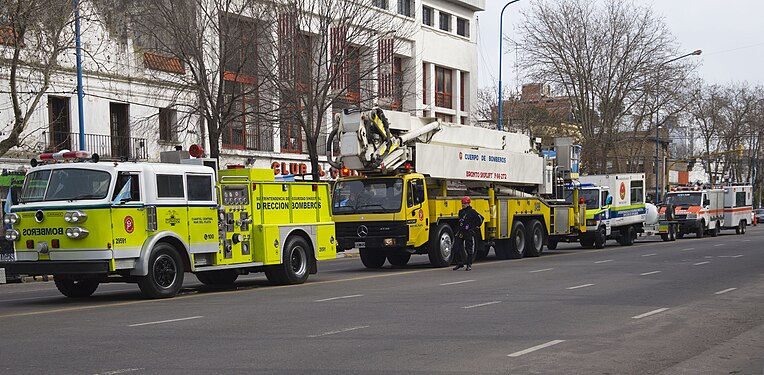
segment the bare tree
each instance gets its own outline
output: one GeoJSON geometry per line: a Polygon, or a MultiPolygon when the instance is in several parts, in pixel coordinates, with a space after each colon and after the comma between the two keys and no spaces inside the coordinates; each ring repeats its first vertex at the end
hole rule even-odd
{"type": "Polygon", "coordinates": [[[74,46],[74,35],[71,28],[73,21],[73,3],[69,0],[0,0],[0,64],[3,74],[8,76],[9,90],[5,94],[9,95],[12,106],[13,120],[11,124],[2,124],[4,137],[0,142],[0,156],[4,155],[12,148],[21,145],[22,135],[44,96],[48,94],[52,79],[57,71],[61,69],[60,61],[65,51],[74,46]]]}
{"type": "Polygon", "coordinates": [[[591,172],[602,172],[604,162],[616,146],[615,142],[623,131],[630,131],[637,135],[657,125],[649,120],[659,107],[667,116],[673,113],[671,104],[692,66],[682,62],[663,64],[677,54],[673,37],[663,21],[648,8],[617,0],[590,1],[586,0],[535,1],[520,28],[523,39],[520,45],[523,51],[520,64],[537,80],[550,82],[573,98],[580,132],[585,148],[584,159],[591,172]],[[659,91],[660,102],[655,98],[659,91]]]}

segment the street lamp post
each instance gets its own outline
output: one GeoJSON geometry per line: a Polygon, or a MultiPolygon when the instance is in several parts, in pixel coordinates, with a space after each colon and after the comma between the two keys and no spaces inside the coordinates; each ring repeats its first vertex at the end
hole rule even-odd
{"type": "MultiPolygon", "coordinates": [[[[656,81],[656,136],[655,140],[656,144],[655,165],[655,202],[657,203],[659,200],[659,134],[660,125],[659,118],[659,84],[660,82],[659,69],[657,69],[658,78],[656,81]]],[[[672,62],[679,60],[686,57],[700,55],[703,51],[699,49],[681,56],[679,56],[663,62],[657,66],[661,67],[672,62]]]]}
{"type": "Polygon", "coordinates": [[[498,93],[498,122],[497,126],[498,130],[503,130],[502,123],[502,108],[503,104],[502,93],[502,68],[503,42],[503,14],[506,8],[511,4],[512,4],[517,2],[521,0],[512,0],[505,5],[502,9],[500,15],[500,28],[499,63],[499,77],[498,86],[499,84],[498,93]]]}

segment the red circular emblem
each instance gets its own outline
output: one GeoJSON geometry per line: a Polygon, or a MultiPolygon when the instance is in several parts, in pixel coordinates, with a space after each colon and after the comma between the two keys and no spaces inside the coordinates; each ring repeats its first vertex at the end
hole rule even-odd
{"type": "Polygon", "coordinates": [[[621,182],[620,191],[620,196],[621,200],[625,200],[626,194],[625,182],[621,182]]]}
{"type": "Polygon", "coordinates": [[[134,222],[132,217],[130,216],[126,216],[124,220],[124,226],[127,233],[132,233],[134,229],[134,222]]]}
{"type": "Polygon", "coordinates": [[[419,210],[419,219],[420,221],[423,220],[424,215],[423,214],[423,210],[419,210]]]}
{"type": "Polygon", "coordinates": [[[462,152],[459,152],[459,159],[462,160],[463,156],[462,152]]]}

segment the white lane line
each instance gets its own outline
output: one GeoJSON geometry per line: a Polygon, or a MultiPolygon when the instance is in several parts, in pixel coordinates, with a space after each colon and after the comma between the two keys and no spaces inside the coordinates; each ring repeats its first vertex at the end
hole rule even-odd
{"type": "Polygon", "coordinates": [[[744,256],[741,254],[737,254],[739,255],[732,256],[729,258],[739,258],[744,256]]]}
{"type": "Polygon", "coordinates": [[[462,280],[464,281],[460,281],[448,283],[440,284],[440,286],[444,286],[455,285],[465,283],[473,282],[476,280],[462,280]]]}
{"type": "Polygon", "coordinates": [[[145,368],[129,368],[125,369],[121,369],[113,370],[95,374],[93,375],[115,375],[122,374],[130,372],[145,370],[145,368]]]}
{"type": "Polygon", "coordinates": [[[648,257],[658,255],[655,253],[649,253],[651,254],[645,254],[641,256],[643,257],[648,257]]]}
{"type": "Polygon", "coordinates": [[[313,301],[315,302],[323,302],[335,300],[352,298],[361,297],[364,295],[346,295],[348,296],[342,296],[329,298],[317,300],[313,301]]]}
{"type": "Polygon", "coordinates": [[[738,288],[729,288],[727,289],[713,293],[716,295],[718,295],[733,291],[737,289],[738,288]]]}
{"type": "Polygon", "coordinates": [[[692,247],[691,248],[687,248],[680,250],[683,251],[690,251],[696,249],[692,247]]]}
{"type": "Polygon", "coordinates": [[[746,240],[742,240],[742,242],[750,242],[753,240],[747,239],[746,240]]]}
{"type": "Polygon", "coordinates": [[[653,271],[649,272],[641,273],[640,276],[652,275],[653,274],[661,273],[661,271],[653,271]]]}
{"type": "Polygon", "coordinates": [[[717,247],[724,246],[724,244],[715,244],[714,247],[717,247]]]}
{"type": "Polygon", "coordinates": [[[605,260],[593,262],[596,264],[606,263],[614,261],[611,259],[609,260],[605,260]]]}
{"type": "Polygon", "coordinates": [[[741,254],[737,254],[739,255],[729,256],[731,255],[717,256],[719,258],[738,258],[744,256],[741,254]]]}
{"type": "Polygon", "coordinates": [[[631,319],[639,319],[656,314],[666,311],[669,308],[661,308],[646,313],[631,317],[633,318],[631,319]]]}
{"type": "Polygon", "coordinates": [[[545,269],[541,269],[537,270],[529,271],[529,273],[533,273],[544,272],[554,270],[554,268],[547,268],[545,269]]]}
{"type": "Polygon", "coordinates": [[[160,324],[174,322],[189,320],[202,318],[205,316],[194,316],[190,317],[182,318],[166,320],[150,322],[134,324],[128,326],[130,327],[134,327],[148,325],[160,324]]]}
{"type": "Polygon", "coordinates": [[[565,342],[565,340],[554,340],[549,342],[539,345],[520,351],[513,353],[508,355],[508,357],[518,357],[538,350],[542,349],[565,342]]]}
{"type": "Polygon", "coordinates": [[[464,309],[469,309],[473,308],[486,306],[496,304],[501,303],[501,301],[493,301],[491,302],[483,303],[475,305],[462,307],[464,309]]]}
{"type": "Polygon", "coordinates": [[[313,338],[325,336],[330,335],[347,332],[360,329],[368,328],[370,326],[355,326],[357,327],[352,327],[344,329],[333,331],[326,332],[316,335],[310,335],[306,337],[310,338],[313,338]]]}
{"type": "Polygon", "coordinates": [[[580,285],[566,288],[568,290],[572,290],[582,288],[593,286],[596,284],[582,284],[584,285],[580,285]]]}
{"type": "Polygon", "coordinates": [[[699,262],[692,265],[699,266],[697,265],[702,265],[710,263],[711,262],[706,261],[702,262],[699,262]]]}

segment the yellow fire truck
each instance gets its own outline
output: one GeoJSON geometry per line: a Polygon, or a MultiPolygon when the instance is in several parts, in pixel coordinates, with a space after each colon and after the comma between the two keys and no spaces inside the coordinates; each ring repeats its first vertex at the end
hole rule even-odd
{"type": "Polygon", "coordinates": [[[339,137],[340,159],[330,161],[336,167],[342,168],[344,175],[350,170],[361,172],[361,176],[344,176],[335,184],[333,195],[333,210],[340,251],[358,247],[363,264],[368,268],[380,268],[387,261],[397,266],[407,264],[412,254],[427,254],[432,266],[443,267],[451,263],[454,255],[452,251],[461,197],[467,195],[471,197],[473,206],[485,219],[476,248],[477,257],[485,257],[492,247],[498,259],[540,256],[545,244],[555,244],[569,234],[585,231],[584,206],[563,199],[563,189],[566,183],[574,183],[578,175],[579,147],[561,139],[555,147],[544,150],[526,135],[447,123],[431,118],[417,118],[405,113],[374,109],[367,111],[347,110],[337,116],[335,129],[329,138],[339,137]]]}
{"type": "Polygon", "coordinates": [[[187,164],[114,162],[84,162],[90,155],[81,151],[41,155],[41,160],[72,159],[82,162],[49,163],[32,168],[28,173],[18,199],[5,216],[6,236],[15,245],[15,261],[0,263],[7,276],[52,274],[60,292],[69,297],[85,297],[91,295],[102,282],[135,282],[147,298],[161,298],[175,296],[182,287],[184,272],[193,272],[203,284],[232,284],[241,273],[264,272],[270,282],[277,284],[296,284],[305,282],[309,274],[317,272],[316,261],[336,258],[335,230],[329,207],[328,185],[314,182],[277,182],[271,169],[230,168],[218,171],[208,166],[187,164]]]}

